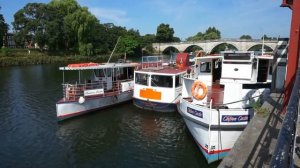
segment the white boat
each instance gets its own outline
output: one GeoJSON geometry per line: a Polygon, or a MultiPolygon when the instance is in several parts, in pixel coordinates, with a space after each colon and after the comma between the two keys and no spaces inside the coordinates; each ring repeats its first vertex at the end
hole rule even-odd
{"type": "Polygon", "coordinates": [[[173,112],[177,110],[176,102],[178,102],[181,94],[182,84],[182,78],[187,71],[189,60],[187,53],[182,53],[177,55],[176,60],[176,65],[170,65],[167,63],[163,63],[163,59],[162,56],[147,56],[142,58],[142,67],[134,72],[134,90],[133,101],[134,105],[140,108],[150,110],[161,112],[173,112]]]}
{"type": "MultiPolygon", "coordinates": [[[[91,63],[69,64],[68,66],[58,68],[63,71],[78,71],[79,77],[78,81],[74,82],[65,82],[65,79],[63,79],[63,98],[56,103],[57,119],[62,120],[76,116],[92,111],[98,110],[106,107],[115,105],[127,101],[132,100],[133,90],[133,79],[134,69],[139,65],[136,63],[131,63],[122,62],[118,63],[104,63],[106,64],[91,63]],[[90,72],[91,74],[90,78],[84,79],[83,72],[90,72]]],[[[63,78],[65,78],[64,72],[63,78]]]]}
{"type": "Polygon", "coordinates": [[[225,52],[218,56],[210,56],[196,57],[194,70],[191,73],[184,76],[183,81],[182,96],[178,105],[178,109],[194,139],[201,151],[209,163],[216,161],[225,157],[233,146],[239,136],[247,125],[254,114],[254,110],[251,108],[251,104],[258,99],[259,96],[268,92],[271,84],[272,75],[272,56],[257,56],[252,52],[225,52]]]}

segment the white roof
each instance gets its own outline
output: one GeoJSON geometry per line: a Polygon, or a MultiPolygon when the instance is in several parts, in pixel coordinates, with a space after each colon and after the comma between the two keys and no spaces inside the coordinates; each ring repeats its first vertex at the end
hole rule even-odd
{"type": "Polygon", "coordinates": [[[217,55],[215,56],[205,56],[199,57],[195,57],[195,60],[201,59],[199,60],[208,59],[214,59],[223,58],[223,56],[221,55],[217,55]]]}
{"type": "Polygon", "coordinates": [[[69,66],[63,67],[59,67],[59,70],[86,70],[101,69],[118,68],[131,67],[135,67],[139,65],[138,63],[103,63],[99,63],[99,65],[93,66],[86,66],[70,67],[69,66]]]}

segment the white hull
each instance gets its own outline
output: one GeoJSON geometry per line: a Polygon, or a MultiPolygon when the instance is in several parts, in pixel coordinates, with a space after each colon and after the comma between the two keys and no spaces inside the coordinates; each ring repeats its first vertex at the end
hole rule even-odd
{"type": "Polygon", "coordinates": [[[235,142],[246,126],[253,115],[253,112],[248,110],[242,109],[219,109],[219,111],[215,109],[211,109],[211,110],[207,107],[192,104],[192,103],[185,100],[181,99],[178,108],[179,113],[183,116],[185,122],[188,128],[198,145],[201,151],[209,163],[216,161],[225,157],[233,146],[235,142]]]}
{"type": "Polygon", "coordinates": [[[125,91],[127,92],[122,92],[119,94],[108,96],[103,97],[101,96],[96,97],[86,98],[84,102],[81,104],[77,101],[60,101],[56,103],[57,118],[60,120],[64,120],[65,119],[83,114],[92,111],[101,109],[121,103],[131,100],[133,95],[133,91],[125,91]]]}

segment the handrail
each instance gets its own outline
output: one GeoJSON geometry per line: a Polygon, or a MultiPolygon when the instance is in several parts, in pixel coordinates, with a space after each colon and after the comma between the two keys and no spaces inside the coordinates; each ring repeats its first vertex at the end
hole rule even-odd
{"type": "Polygon", "coordinates": [[[112,92],[121,92],[122,88],[121,83],[123,82],[127,82],[132,81],[131,79],[127,79],[125,80],[121,80],[109,82],[103,81],[95,81],[81,84],[73,83],[75,84],[67,83],[63,83],[63,95],[65,100],[75,100],[79,98],[80,96],[84,96],[84,91],[88,90],[99,89],[103,89],[103,95],[102,93],[103,97],[105,93],[112,92]]]}
{"type": "Polygon", "coordinates": [[[300,92],[299,94],[300,86],[300,69],[298,69],[295,81],[290,99],[288,105],[286,109],[286,113],[285,117],[283,121],[281,130],[280,130],[274,154],[273,155],[270,163],[270,167],[274,168],[289,167],[294,167],[294,160],[293,158],[295,150],[294,148],[298,118],[299,108],[299,100],[300,92]]]}

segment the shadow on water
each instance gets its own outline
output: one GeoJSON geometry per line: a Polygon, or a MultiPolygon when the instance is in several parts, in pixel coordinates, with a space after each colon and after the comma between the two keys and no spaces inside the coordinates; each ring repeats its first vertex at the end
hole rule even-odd
{"type": "Polygon", "coordinates": [[[186,127],[182,119],[178,113],[167,114],[141,110],[133,106],[131,102],[102,110],[61,122],[57,122],[55,110],[55,103],[62,95],[61,87],[62,75],[58,70],[58,65],[36,65],[38,66],[15,67],[0,68],[0,128],[0,167],[216,167],[217,164],[208,165],[196,145],[186,127]]]}

